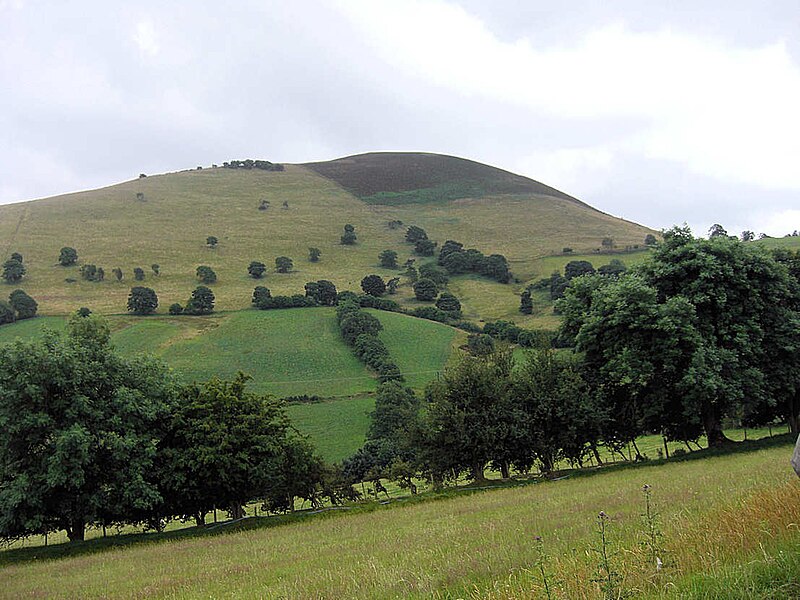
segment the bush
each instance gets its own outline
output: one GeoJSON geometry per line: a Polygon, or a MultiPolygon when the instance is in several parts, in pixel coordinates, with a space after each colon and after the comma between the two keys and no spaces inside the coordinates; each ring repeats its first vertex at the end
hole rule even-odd
{"type": "Polygon", "coordinates": [[[262,277],[266,271],[266,266],[264,263],[257,261],[252,261],[248,267],[248,272],[249,276],[255,279],[258,279],[262,277]]]}
{"type": "Polygon", "coordinates": [[[379,275],[372,274],[363,278],[361,282],[361,287],[364,292],[372,296],[379,297],[385,294],[386,288],[384,281],[379,275]]]}
{"type": "Polygon", "coordinates": [[[334,306],[337,302],[337,291],[335,286],[331,281],[325,280],[319,280],[315,282],[309,282],[305,284],[305,295],[314,299],[316,303],[322,306],[334,306]]]}
{"type": "Polygon", "coordinates": [[[352,245],[356,243],[357,237],[354,231],[354,227],[350,224],[346,224],[344,227],[344,232],[340,239],[341,245],[352,245]]]}
{"type": "Polygon", "coordinates": [[[206,240],[207,247],[214,248],[218,245],[218,238],[214,236],[208,236],[206,240]]]}
{"type": "Polygon", "coordinates": [[[492,337],[486,334],[476,334],[472,335],[469,335],[467,339],[467,348],[470,354],[474,356],[485,356],[492,353],[495,348],[495,343],[492,337]]]}
{"type": "Polygon", "coordinates": [[[133,269],[134,275],[134,279],[137,281],[143,281],[145,278],[145,273],[143,269],[139,267],[137,267],[133,269]]]}
{"type": "Polygon", "coordinates": [[[264,310],[274,309],[297,308],[310,307],[319,306],[314,298],[298,294],[290,296],[276,296],[261,298],[257,304],[255,304],[257,309],[264,310]]]}
{"type": "Polygon", "coordinates": [[[184,314],[195,315],[199,315],[210,314],[214,308],[215,298],[212,290],[204,286],[198,286],[192,293],[191,297],[184,309],[184,314]]]}
{"type": "Polygon", "coordinates": [[[320,258],[321,254],[321,250],[319,248],[313,247],[309,247],[309,261],[312,262],[318,262],[320,258]]]}
{"type": "Polygon", "coordinates": [[[169,308],[168,311],[170,315],[180,315],[182,314],[184,310],[181,304],[179,303],[172,303],[169,308]]]}
{"type": "Polygon", "coordinates": [[[257,286],[254,290],[252,301],[252,304],[257,308],[262,310],[268,308],[268,302],[271,297],[271,293],[269,289],[263,286],[257,286]]]}
{"type": "Polygon", "coordinates": [[[390,299],[376,297],[368,295],[362,295],[357,298],[359,305],[363,308],[371,308],[384,311],[393,312],[401,312],[400,304],[390,299]]]}
{"type": "Polygon", "coordinates": [[[389,249],[385,249],[379,256],[379,263],[381,267],[393,269],[397,268],[397,262],[398,254],[394,251],[389,249]]]}
{"type": "Polygon", "coordinates": [[[38,309],[38,305],[36,301],[23,290],[17,289],[12,292],[9,297],[9,303],[16,313],[16,318],[22,320],[34,317],[38,309]]]}
{"type": "Polygon", "coordinates": [[[0,300],[0,325],[15,322],[16,318],[15,312],[12,306],[8,303],[4,301],[0,300]]]}
{"type": "Polygon", "coordinates": [[[293,266],[293,262],[291,258],[284,256],[280,256],[275,259],[276,272],[284,274],[288,273],[292,270],[293,266]]]}
{"type": "Polygon", "coordinates": [[[427,234],[424,229],[417,226],[411,225],[408,229],[405,236],[406,241],[410,243],[416,244],[420,240],[426,239],[428,238],[427,234]]]}
{"type": "Polygon", "coordinates": [[[429,306],[417,307],[412,312],[413,316],[443,323],[448,323],[451,319],[450,314],[437,308],[429,306]]]}
{"type": "Polygon", "coordinates": [[[443,268],[431,263],[424,264],[419,267],[419,277],[425,279],[430,279],[440,288],[441,288],[447,285],[449,281],[448,272],[443,268]]]}
{"type": "Polygon", "coordinates": [[[217,280],[216,274],[211,267],[203,265],[197,267],[196,272],[196,276],[198,280],[202,283],[207,285],[215,283],[217,280]]]}
{"type": "Polygon", "coordinates": [[[438,295],[438,289],[435,283],[431,279],[423,278],[416,281],[413,285],[413,289],[417,300],[424,301],[432,301],[438,295]]]}
{"type": "Polygon", "coordinates": [[[138,286],[132,288],[130,292],[127,304],[128,311],[138,315],[145,315],[152,314],[156,309],[158,305],[158,299],[155,291],[150,288],[138,286]]]}
{"type": "Polygon", "coordinates": [[[451,316],[460,316],[461,306],[460,301],[454,295],[444,291],[437,300],[436,303],[436,308],[446,312],[451,313],[451,316]]]}
{"type": "Polygon", "coordinates": [[[74,265],[77,261],[78,255],[75,249],[70,247],[64,247],[60,249],[59,262],[60,266],[69,266],[74,265]]]}
{"type": "Polygon", "coordinates": [[[428,238],[419,240],[415,243],[414,252],[421,256],[433,256],[437,244],[428,238]]]}
{"type": "Polygon", "coordinates": [[[26,269],[22,262],[14,258],[10,258],[3,263],[2,277],[6,282],[11,284],[19,282],[23,277],[25,275],[26,269]]]}
{"type": "Polygon", "coordinates": [[[383,329],[382,325],[378,319],[372,315],[361,311],[359,308],[357,312],[341,320],[340,324],[342,336],[349,345],[353,345],[358,336],[364,334],[376,335],[383,329]]]}

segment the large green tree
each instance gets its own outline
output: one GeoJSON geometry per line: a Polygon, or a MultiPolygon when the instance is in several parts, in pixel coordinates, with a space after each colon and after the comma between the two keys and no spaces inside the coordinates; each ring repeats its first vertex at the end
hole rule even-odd
{"type": "Polygon", "coordinates": [[[138,315],[145,315],[152,314],[158,308],[158,300],[156,292],[150,288],[141,286],[137,286],[132,288],[129,294],[127,305],[128,311],[138,315]]]}
{"type": "Polygon", "coordinates": [[[174,396],[174,384],[167,368],[147,359],[122,359],[109,344],[109,327],[100,317],[72,317],[66,338],[49,331],[42,339],[0,346],[0,471],[0,537],[10,539],[64,529],[71,541],[83,540],[86,524],[124,522],[134,513],[150,510],[162,500],[152,473],[157,445],[174,396]]]}
{"type": "Polygon", "coordinates": [[[2,278],[9,284],[17,283],[22,279],[26,272],[26,268],[21,261],[13,258],[10,258],[3,263],[2,274],[2,278]]]}

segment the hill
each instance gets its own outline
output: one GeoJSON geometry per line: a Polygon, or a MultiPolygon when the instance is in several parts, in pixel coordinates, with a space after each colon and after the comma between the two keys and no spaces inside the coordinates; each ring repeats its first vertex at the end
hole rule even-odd
{"type": "MultiPolygon", "coordinates": [[[[560,254],[567,245],[577,253],[594,254],[604,237],[613,238],[618,249],[641,244],[649,229],[602,213],[548,186],[478,163],[441,155],[381,153],[306,165],[286,165],[284,172],[219,168],[209,168],[145,177],[100,189],[0,207],[0,252],[4,257],[15,251],[23,254],[28,271],[20,286],[39,301],[42,314],[65,314],[83,305],[107,314],[124,312],[135,266],[147,272],[144,284],[157,290],[161,313],[173,302],[185,303],[196,283],[195,268],[207,264],[217,272],[218,282],[212,286],[221,310],[248,308],[254,285],[261,284],[280,294],[302,293],[306,281],[329,278],[341,289],[358,289],[361,278],[374,272],[388,278],[398,272],[377,267],[378,255],[384,248],[398,251],[400,263],[413,256],[413,248],[403,240],[405,227],[413,224],[424,228],[439,245],[451,238],[487,253],[505,254],[519,283],[506,285],[469,276],[454,277],[450,290],[463,299],[465,316],[472,319],[521,318],[517,311],[519,286],[546,273],[539,264],[543,257],[560,254]],[[102,282],[83,281],[78,273],[81,263],[103,266],[107,278],[102,282]],[[62,246],[75,247],[79,256],[78,266],[62,267],[56,264],[62,246]],[[265,280],[257,282],[247,276],[247,265],[256,259],[271,268],[265,280]],[[283,255],[294,259],[294,271],[284,275],[274,273],[274,259],[283,255]],[[342,246],[339,241],[345,223],[354,224],[358,240],[355,246],[342,246]],[[446,189],[446,193],[426,196],[427,202],[405,201],[412,191],[446,189]],[[308,247],[320,247],[323,257],[317,263],[308,262],[308,247]],[[117,283],[110,271],[121,267],[125,279],[117,283]],[[218,237],[219,245],[212,249],[204,244],[208,236],[218,237]],[[387,226],[393,220],[405,224],[397,230],[387,226]],[[160,265],[160,276],[151,272],[150,265],[160,265]],[[385,195],[404,194],[402,202],[385,195]],[[270,207],[259,211],[266,200],[270,207]]],[[[415,305],[409,284],[403,282],[396,297],[409,306],[415,305]]]]}

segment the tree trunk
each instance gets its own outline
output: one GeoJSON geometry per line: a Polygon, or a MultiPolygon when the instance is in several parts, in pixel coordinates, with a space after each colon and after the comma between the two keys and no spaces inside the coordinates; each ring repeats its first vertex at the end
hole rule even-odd
{"type": "Polygon", "coordinates": [[[720,447],[732,441],[724,435],[721,423],[721,416],[717,407],[709,402],[703,405],[702,415],[703,423],[708,442],[709,448],[720,447]]]}
{"type": "Polygon", "coordinates": [[[472,468],[474,482],[484,483],[486,480],[484,472],[485,467],[485,463],[479,462],[475,462],[472,468]]]}
{"type": "Polygon", "coordinates": [[[85,523],[83,518],[77,517],[71,520],[68,528],[67,529],[67,535],[70,542],[84,541],[85,537],[85,523]]]}
{"type": "Polygon", "coordinates": [[[232,520],[242,519],[245,515],[245,512],[243,506],[237,502],[232,505],[229,510],[232,520]]]}
{"type": "Polygon", "coordinates": [[[603,464],[597,447],[596,446],[592,446],[592,450],[596,461],[598,465],[598,466],[602,466],[603,464]]]}
{"type": "Polygon", "coordinates": [[[205,521],[206,515],[205,511],[200,511],[194,515],[195,522],[197,527],[205,527],[206,522],[205,521]]]}
{"type": "Polygon", "coordinates": [[[790,432],[795,435],[800,434],[800,416],[798,415],[798,411],[800,403],[798,397],[790,397],[789,402],[787,420],[789,426],[790,432]]]}
{"type": "Polygon", "coordinates": [[[510,477],[510,469],[508,461],[503,460],[505,461],[501,461],[500,465],[501,469],[501,477],[504,479],[509,479],[510,477]]]}
{"type": "Polygon", "coordinates": [[[662,435],[662,439],[666,458],[669,459],[670,457],[668,445],[666,437],[662,435]]]}
{"type": "Polygon", "coordinates": [[[644,458],[643,457],[636,443],[635,438],[633,441],[632,439],[632,444],[635,450],[636,454],[636,458],[637,460],[641,460],[644,458]]]}

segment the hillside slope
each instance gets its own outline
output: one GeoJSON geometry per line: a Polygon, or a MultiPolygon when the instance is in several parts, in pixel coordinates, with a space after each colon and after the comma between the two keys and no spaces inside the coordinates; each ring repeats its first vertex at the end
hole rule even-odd
{"type": "MultiPolygon", "coordinates": [[[[419,159],[428,166],[417,179],[384,180],[397,164],[396,154],[375,154],[357,162],[371,165],[366,172],[347,171],[370,186],[356,189],[357,193],[408,192],[408,185],[445,185],[449,191],[464,190],[465,177],[482,178],[482,189],[473,188],[477,197],[383,204],[365,202],[328,176],[318,174],[325,163],[306,166],[288,164],[283,172],[214,168],[151,176],[100,189],[0,207],[0,255],[22,252],[29,273],[20,286],[39,300],[43,314],[64,314],[83,305],[104,313],[123,313],[136,266],[148,273],[144,283],[158,292],[161,313],[173,302],[185,303],[196,283],[195,268],[204,264],[216,270],[218,281],[213,287],[219,309],[248,308],[254,285],[267,285],[274,293],[302,293],[306,281],[329,278],[341,289],[358,289],[360,280],[369,272],[391,277],[397,272],[376,267],[378,254],[388,248],[398,251],[400,263],[413,256],[412,247],[404,242],[405,225],[423,226],[433,240],[455,239],[484,252],[505,254],[520,283],[543,274],[538,261],[570,245],[577,252],[594,252],[604,237],[613,237],[618,247],[641,244],[649,229],[606,215],[542,184],[471,161],[433,155],[402,155],[402,163],[419,159]],[[104,267],[107,279],[101,283],[82,281],[77,268],[85,262],[104,267]],[[73,246],[79,253],[79,266],[65,268],[56,265],[60,247],[73,246]],[[265,263],[272,271],[259,283],[247,276],[247,266],[254,259],[265,263]],[[354,246],[342,246],[338,241],[346,222],[354,224],[359,242],[354,246]],[[294,272],[284,275],[274,274],[274,258],[283,255],[294,259],[294,272]],[[322,249],[322,260],[316,264],[307,261],[310,245],[322,249]],[[110,272],[117,266],[124,271],[124,281],[117,282],[110,272]],[[206,237],[217,236],[218,248],[205,247],[206,237]],[[388,221],[402,220],[404,228],[389,229],[388,221]],[[160,265],[160,277],[149,269],[153,263],[160,265]],[[270,203],[268,210],[258,210],[264,199],[270,203]]],[[[516,315],[518,286],[481,281],[473,283],[467,276],[454,279],[453,289],[472,298],[465,303],[465,313],[471,318],[496,318],[516,315]]],[[[401,286],[399,299],[412,305],[410,285],[401,286]]]]}

